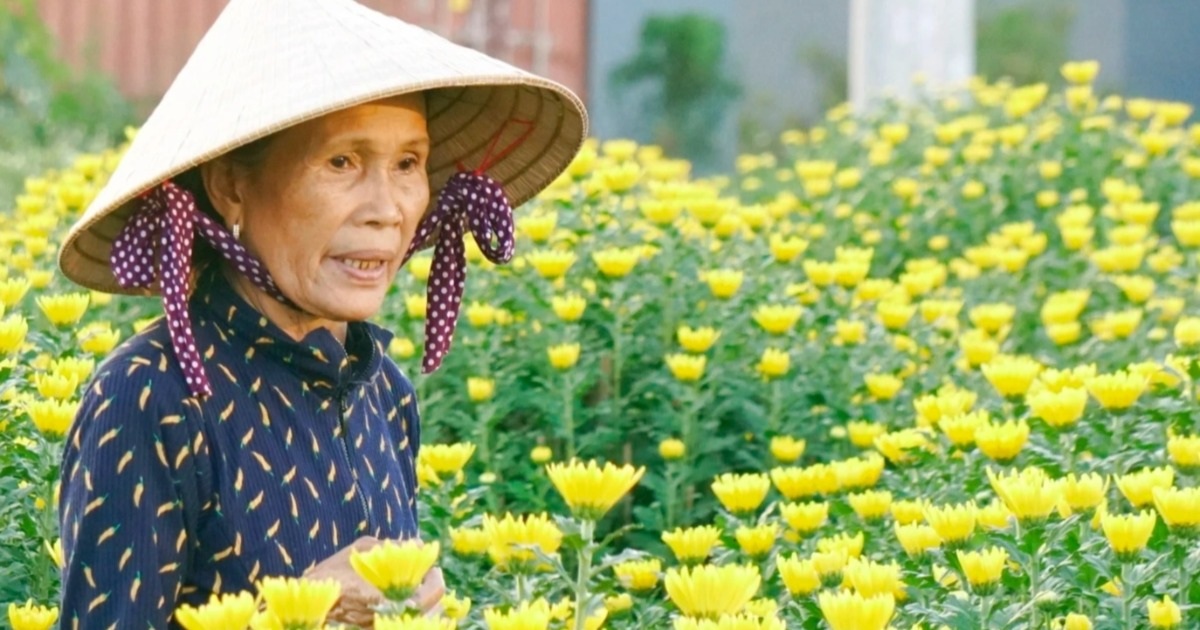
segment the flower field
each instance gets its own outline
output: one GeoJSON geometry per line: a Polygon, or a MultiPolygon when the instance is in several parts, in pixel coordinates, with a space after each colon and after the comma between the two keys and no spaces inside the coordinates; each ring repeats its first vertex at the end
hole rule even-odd
{"type": "MultiPolygon", "coordinates": [[[[688,164],[627,140],[592,142],[541,198],[519,210],[517,260],[494,268],[469,241],[467,297],[453,350],[437,374],[418,374],[429,253],[410,261],[378,322],[398,333],[390,351],[417,384],[423,419],[421,524],[426,544],[388,544],[354,558],[355,568],[389,596],[375,628],[616,629],[1146,628],[1200,628],[1200,363],[1200,125],[1187,126],[1192,106],[1093,93],[1094,63],[1067,63],[1062,86],[974,82],[962,89],[857,115],[838,107],[817,127],[784,133],[777,152],[739,157],[734,175],[693,178],[688,164]],[[440,618],[412,618],[403,603],[433,564],[441,566],[450,591],[440,618]]],[[[88,378],[107,352],[161,312],[159,301],[82,293],[54,271],[58,238],[99,188],[121,154],[121,147],[33,177],[0,222],[0,429],[0,591],[15,628],[48,628],[57,589],[56,494],[61,441],[88,378]]],[[[189,627],[319,628],[338,591],[327,583],[267,579],[258,598],[238,593],[178,616],[189,627]]]]}

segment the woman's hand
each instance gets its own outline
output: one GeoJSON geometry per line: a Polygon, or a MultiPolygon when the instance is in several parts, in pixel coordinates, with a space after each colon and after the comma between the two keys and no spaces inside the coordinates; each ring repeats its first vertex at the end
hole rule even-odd
{"type": "MultiPolygon", "coordinates": [[[[304,578],[319,579],[335,579],[341,586],[341,596],[328,616],[328,620],[373,629],[374,606],[385,601],[382,592],[357,574],[348,560],[355,549],[363,553],[383,541],[374,537],[363,536],[315,566],[304,574],[304,578]]],[[[445,591],[443,576],[440,568],[435,567],[426,576],[410,603],[426,614],[437,608],[445,591]]]]}

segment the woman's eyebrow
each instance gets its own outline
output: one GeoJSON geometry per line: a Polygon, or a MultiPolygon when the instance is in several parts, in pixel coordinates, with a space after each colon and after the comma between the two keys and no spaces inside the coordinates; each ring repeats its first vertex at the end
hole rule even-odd
{"type": "MultiPolygon", "coordinates": [[[[382,144],[375,138],[371,136],[360,136],[345,136],[332,138],[327,146],[347,146],[354,150],[372,153],[382,152],[380,148],[382,144]]],[[[415,135],[402,139],[398,146],[405,148],[424,148],[430,146],[430,138],[426,135],[415,135]]]]}

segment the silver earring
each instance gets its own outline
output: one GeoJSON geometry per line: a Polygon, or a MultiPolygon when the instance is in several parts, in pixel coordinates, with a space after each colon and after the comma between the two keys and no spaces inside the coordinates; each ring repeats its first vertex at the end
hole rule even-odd
{"type": "Polygon", "coordinates": [[[235,222],[232,228],[232,234],[235,240],[240,240],[240,230],[241,232],[240,222],[235,222]]]}

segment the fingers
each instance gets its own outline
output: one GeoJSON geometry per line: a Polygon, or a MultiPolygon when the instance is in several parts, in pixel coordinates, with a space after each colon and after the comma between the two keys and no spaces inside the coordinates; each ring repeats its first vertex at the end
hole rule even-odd
{"type": "Polygon", "coordinates": [[[409,601],[426,615],[438,608],[446,592],[443,574],[439,567],[433,567],[425,577],[422,583],[409,601]]]}

